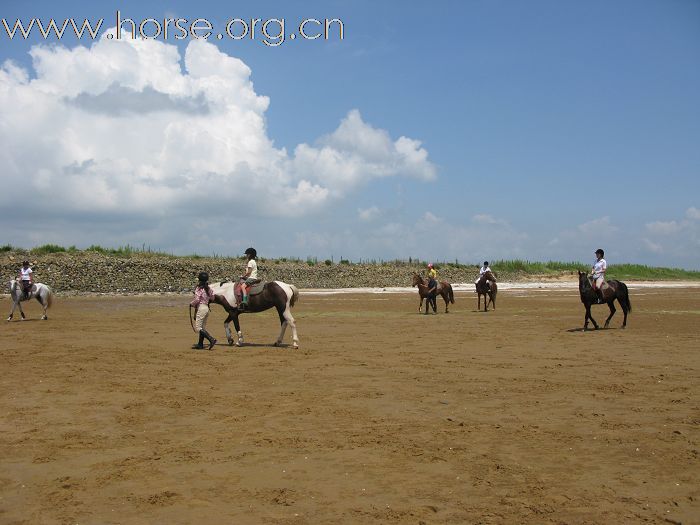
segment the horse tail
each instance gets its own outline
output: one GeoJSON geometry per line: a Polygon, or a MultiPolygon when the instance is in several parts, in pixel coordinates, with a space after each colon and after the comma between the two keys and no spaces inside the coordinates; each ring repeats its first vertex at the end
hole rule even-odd
{"type": "Polygon", "coordinates": [[[298,300],[299,298],[299,291],[296,287],[296,286],[289,284],[291,285],[289,285],[292,291],[292,296],[290,300],[290,308],[293,307],[298,300]]]}
{"type": "Polygon", "coordinates": [[[54,293],[52,289],[47,285],[45,285],[48,291],[47,304],[47,308],[50,308],[53,303],[54,295],[54,293]]]}
{"type": "Polygon", "coordinates": [[[450,284],[448,289],[449,299],[452,304],[455,304],[453,288],[450,284]]]}
{"type": "Polygon", "coordinates": [[[621,297],[618,299],[623,303],[629,313],[632,311],[631,303],[629,297],[629,293],[626,284],[620,281],[617,281],[619,285],[621,292],[621,297]]]}

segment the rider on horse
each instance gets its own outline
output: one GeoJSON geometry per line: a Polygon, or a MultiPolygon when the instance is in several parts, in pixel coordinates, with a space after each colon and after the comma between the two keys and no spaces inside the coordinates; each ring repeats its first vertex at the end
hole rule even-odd
{"type": "Polygon", "coordinates": [[[25,260],[21,269],[20,270],[18,277],[21,285],[25,300],[28,299],[33,285],[33,270],[30,268],[28,260],[25,260]]]}
{"type": "Polygon", "coordinates": [[[257,253],[255,249],[250,247],[244,252],[247,258],[246,274],[241,277],[242,302],[240,306],[241,309],[245,309],[248,305],[248,288],[259,281],[258,276],[257,264],[256,261],[257,253]]]}
{"type": "Polygon", "coordinates": [[[428,263],[428,280],[429,278],[428,286],[428,290],[431,296],[431,297],[435,297],[438,284],[437,279],[437,271],[434,267],[433,263],[428,263]]]}
{"type": "Polygon", "coordinates": [[[604,276],[607,269],[607,263],[604,257],[604,250],[599,248],[595,251],[596,261],[591,270],[591,282],[592,286],[595,291],[598,298],[598,304],[602,304],[606,302],[603,296],[603,292],[608,286],[604,276]]]}
{"type": "MultiPolygon", "coordinates": [[[[489,272],[493,273],[489,266],[489,262],[488,261],[484,261],[483,265],[480,269],[479,271],[479,275],[475,281],[474,282],[475,285],[477,285],[485,273],[489,272]]],[[[487,281],[487,285],[488,285],[490,289],[490,282],[487,281]]],[[[476,294],[476,289],[475,292],[476,294]]]]}

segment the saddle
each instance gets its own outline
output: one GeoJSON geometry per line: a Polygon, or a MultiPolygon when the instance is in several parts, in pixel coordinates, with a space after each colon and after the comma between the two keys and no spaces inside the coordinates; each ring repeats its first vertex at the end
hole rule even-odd
{"type": "MultiPolygon", "coordinates": [[[[248,296],[252,296],[257,295],[263,292],[265,285],[268,283],[259,279],[257,282],[248,287],[248,296]]],[[[239,279],[234,285],[234,294],[236,298],[236,301],[239,305],[242,301],[242,293],[241,286],[242,284],[239,279]]]]}

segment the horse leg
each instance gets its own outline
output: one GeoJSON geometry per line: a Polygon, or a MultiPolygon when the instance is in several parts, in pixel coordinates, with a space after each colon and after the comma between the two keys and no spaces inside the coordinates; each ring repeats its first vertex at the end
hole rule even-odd
{"type": "Polygon", "coordinates": [[[418,313],[420,314],[422,309],[423,301],[423,296],[420,296],[420,300],[418,309],[418,313]]]}
{"type": "Polygon", "coordinates": [[[288,306],[286,304],[284,310],[278,309],[279,319],[280,317],[281,329],[280,334],[277,340],[274,344],[274,346],[279,346],[282,344],[285,332],[288,325],[292,328],[292,347],[296,349],[299,347],[299,343],[296,328],[295,321],[288,306]]]}
{"type": "Polygon", "coordinates": [[[236,346],[242,346],[244,342],[239,320],[239,315],[237,311],[231,313],[231,317],[234,324],[234,329],[235,327],[237,337],[236,342],[236,346]]]}
{"type": "Polygon", "coordinates": [[[18,305],[18,301],[13,301],[13,305],[12,306],[11,311],[7,319],[7,321],[11,321],[15,310],[18,305]]]}
{"type": "Polygon", "coordinates": [[[477,311],[480,311],[480,303],[481,295],[477,290],[478,302],[477,311]]]}
{"type": "Polygon", "coordinates": [[[47,320],[48,318],[47,316],[48,300],[45,301],[37,294],[36,298],[41,305],[43,309],[43,316],[40,318],[43,320],[47,320]]]}
{"type": "Polygon", "coordinates": [[[445,302],[445,313],[449,313],[449,295],[446,290],[442,293],[442,296],[445,302]]]}
{"type": "Polygon", "coordinates": [[[232,316],[230,312],[228,312],[228,315],[224,322],[224,327],[227,340],[229,346],[233,345],[234,341],[231,333],[230,326],[229,326],[232,319],[232,316]]]}
{"type": "Polygon", "coordinates": [[[626,328],[626,325],[628,310],[627,306],[625,302],[618,299],[619,304],[622,308],[624,317],[623,320],[622,329],[626,328]]]}
{"type": "Polygon", "coordinates": [[[613,301],[611,301],[607,303],[609,307],[610,311],[610,314],[606,320],[604,326],[604,328],[608,328],[610,321],[614,315],[616,311],[616,309],[613,301]]]}
{"type": "Polygon", "coordinates": [[[596,330],[600,327],[598,325],[596,322],[593,318],[591,314],[591,305],[587,303],[586,308],[586,316],[584,326],[584,330],[587,330],[588,324],[588,320],[590,320],[596,330]]]}
{"type": "Polygon", "coordinates": [[[21,298],[20,301],[17,302],[17,305],[19,309],[21,315],[21,319],[24,320],[26,319],[26,317],[23,311],[21,304],[21,298]]]}

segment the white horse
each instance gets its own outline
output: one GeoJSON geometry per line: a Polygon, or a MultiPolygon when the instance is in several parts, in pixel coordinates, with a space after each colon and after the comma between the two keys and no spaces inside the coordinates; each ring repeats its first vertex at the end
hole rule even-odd
{"type": "Polygon", "coordinates": [[[24,321],[25,316],[20,303],[23,301],[34,298],[38,300],[43,307],[44,313],[41,319],[44,320],[48,319],[46,312],[48,308],[52,305],[54,293],[49,286],[41,283],[34,283],[28,296],[24,297],[24,292],[21,284],[18,279],[14,279],[9,282],[10,293],[13,303],[11,311],[6,321],[12,320],[15,308],[19,307],[21,317],[24,321]]]}
{"type": "Polygon", "coordinates": [[[238,318],[241,313],[256,313],[275,307],[278,313],[281,325],[281,331],[274,345],[281,346],[287,326],[292,329],[292,348],[299,348],[299,341],[294,318],[291,313],[291,309],[299,298],[299,291],[295,286],[279,281],[266,282],[260,292],[256,294],[254,289],[250,290],[248,307],[241,312],[238,307],[234,291],[234,283],[229,281],[210,285],[215,295],[214,302],[224,307],[228,315],[224,323],[227,339],[230,345],[235,344],[241,347],[244,341],[238,318]],[[237,337],[235,342],[228,324],[233,321],[237,337]]]}

